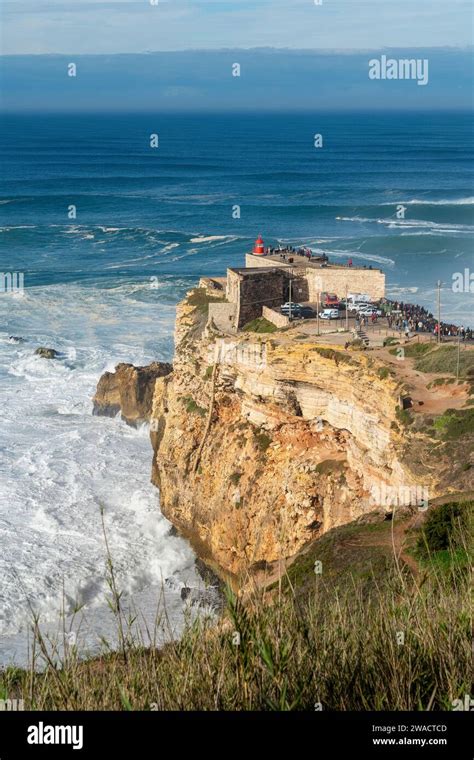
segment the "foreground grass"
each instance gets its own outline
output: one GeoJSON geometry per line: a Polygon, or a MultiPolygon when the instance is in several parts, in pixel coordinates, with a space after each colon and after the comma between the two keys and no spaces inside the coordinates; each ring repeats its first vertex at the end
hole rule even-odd
{"type": "MultiPolygon", "coordinates": [[[[367,710],[451,710],[451,702],[469,692],[470,646],[469,588],[467,572],[449,572],[435,564],[419,583],[392,567],[380,582],[375,576],[370,594],[365,586],[349,576],[345,588],[325,582],[324,575],[312,573],[311,588],[306,577],[305,593],[283,592],[281,586],[274,589],[272,603],[262,591],[252,593],[245,603],[228,590],[224,617],[218,626],[207,618],[190,622],[181,639],[160,649],[146,649],[132,644],[122,626],[122,651],[81,663],[73,651],[58,670],[50,659],[42,673],[12,669],[0,673],[0,697],[25,699],[25,709],[48,710],[367,710]]],[[[36,645],[40,653],[46,645],[37,630],[36,645]]]]}

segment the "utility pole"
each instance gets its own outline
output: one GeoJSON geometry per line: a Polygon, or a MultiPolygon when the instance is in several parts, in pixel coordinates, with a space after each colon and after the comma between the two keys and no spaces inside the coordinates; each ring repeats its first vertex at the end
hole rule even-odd
{"type": "Polygon", "coordinates": [[[320,301],[320,294],[318,290],[317,297],[317,334],[319,337],[320,333],[319,317],[320,301]]]}
{"type": "Polygon", "coordinates": [[[441,280],[437,280],[437,298],[438,320],[438,330],[437,339],[438,345],[441,341],[441,290],[442,284],[441,280]]]}
{"type": "Polygon", "coordinates": [[[347,332],[349,328],[348,321],[348,288],[346,284],[345,293],[345,328],[347,332]]]}
{"type": "Polygon", "coordinates": [[[456,379],[459,380],[460,362],[460,341],[461,335],[458,327],[458,336],[457,357],[457,364],[456,375],[456,379]]]}
{"type": "Polygon", "coordinates": [[[290,269],[289,289],[289,320],[291,323],[292,315],[292,272],[290,269]]]}

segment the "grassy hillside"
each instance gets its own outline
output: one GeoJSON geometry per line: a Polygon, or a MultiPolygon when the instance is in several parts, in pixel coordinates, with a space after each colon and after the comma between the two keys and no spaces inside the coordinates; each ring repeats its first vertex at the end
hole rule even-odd
{"type": "MultiPolygon", "coordinates": [[[[115,604],[123,651],[81,663],[73,651],[58,671],[50,660],[42,674],[10,669],[0,674],[0,696],[23,698],[27,707],[36,709],[283,710],[406,710],[451,709],[451,701],[469,692],[470,645],[469,586],[467,569],[458,563],[458,551],[466,551],[469,523],[459,519],[447,509],[429,530],[410,529],[411,517],[391,522],[355,523],[329,532],[298,557],[284,578],[269,590],[247,594],[245,602],[228,589],[223,619],[218,623],[206,618],[190,623],[181,639],[159,649],[143,649],[129,638],[126,621],[121,616],[119,604],[115,604]],[[421,547],[420,540],[426,550],[419,563],[405,553],[405,544],[421,547]],[[442,563],[435,560],[439,551],[446,552],[442,563]]],[[[36,648],[46,657],[51,650],[36,629],[36,648]]],[[[113,605],[118,595],[114,580],[111,584],[113,605]]],[[[461,506],[472,514],[472,501],[461,506]]]]}

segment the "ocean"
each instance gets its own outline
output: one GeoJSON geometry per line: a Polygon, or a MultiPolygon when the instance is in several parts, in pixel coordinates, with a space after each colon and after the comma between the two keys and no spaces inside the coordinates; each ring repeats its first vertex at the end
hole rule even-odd
{"type": "Polygon", "coordinates": [[[159,512],[159,492],[149,484],[152,454],[146,426],[136,431],[117,419],[93,417],[91,398],[101,373],[121,361],[139,364],[172,358],[175,303],[204,275],[224,275],[228,266],[240,266],[259,232],[267,244],[304,244],[334,260],[383,268],[387,276],[387,296],[435,308],[435,281],[442,280],[443,320],[473,326],[472,293],[452,292],[453,274],[473,269],[472,115],[464,114],[248,114],[242,115],[4,115],[0,137],[3,173],[0,185],[1,272],[23,274],[24,292],[0,292],[0,642],[0,663],[26,663],[31,606],[39,612],[48,632],[55,630],[61,609],[74,629],[73,610],[81,603],[83,649],[94,653],[104,635],[114,647],[117,638],[106,605],[105,554],[99,511],[103,506],[109,541],[120,585],[145,621],[152,620],[159,605],[166,604],[171,629],[178,635],[183,623],[182,585],[199,585],[192,551],[159,512]],[[48,361],[33,355],[39,344],[60,350],[60,359],[48,361]],[[323,148],[314,148],[315,133],[323,136],[323,148]],[[151,135],[158,135],[158,148],[150,147],[151,135]]]}

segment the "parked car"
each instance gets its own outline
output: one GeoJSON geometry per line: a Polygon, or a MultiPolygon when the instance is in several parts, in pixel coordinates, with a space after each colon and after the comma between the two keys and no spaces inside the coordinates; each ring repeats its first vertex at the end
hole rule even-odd
{"type": "Polygon", "coordinates": [[[334,294],[326,293],[324,297],[322,305],[325,309],[330,308],[334,309],[335,308],[339,308],[339,300],[336,294],[334,294]]]}
{"type": "Polygon", "coordinates": [[[302,316],[303,307],[298,303],[293,303],[287,302],[280,307],[281,313],[285,315],[285,316],[289,316],[291,309],[291,316],[302,316]]]}
{"type": "Polygon", "coordinates": [[[358,304],[370,303],[370,296],[367,294],[362,294],[348,293],[348,302],[354,306],[358,304]]]}
{"type": "Polygon", "coordinates": [[[375,305],[369,305],[359,310],[358,311],[359,315],[362,316],[372,316],[370,315],[375,314],[378,316],[382,316],[383,314],[382,310],[378,309],[375,305]]]}
{"type": "Polygon", "coordinates": [[[339,317],[339,310],[337,309],[324,309],[323,311],[319,313],[319,317],[322,319],[338,319],[339,317]]]}

